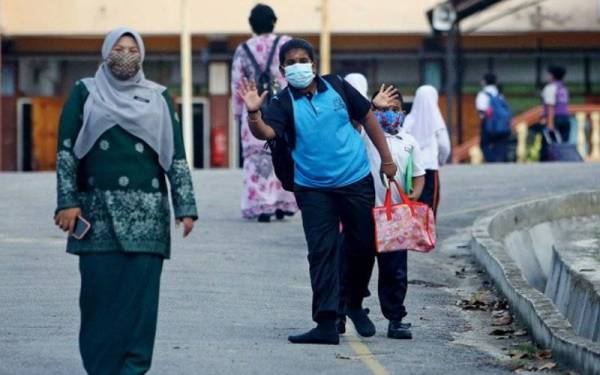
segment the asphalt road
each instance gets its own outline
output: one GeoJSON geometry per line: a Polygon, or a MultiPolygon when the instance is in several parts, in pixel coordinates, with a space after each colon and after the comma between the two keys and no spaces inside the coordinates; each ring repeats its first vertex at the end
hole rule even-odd
{"type": "MultiPolygon", "coordinates": [[[[301,346],[288,344],[286,336],[312,327],[310,304],[311,296],[304,238],[299,217],[269,224],[243,221],[239,212],[241,171],[198,171],[193,174],[201,218],[192,234],[186,241],[174,233],[173,256],[164,266],[158,327],[152,374],[457,374],[474,373],[497,374],[510,373],[506,360],[487,332],[488,316],[464,312],[456,306],[456,300],[481,286],[483,276],[477,273],[467,246],[470,225],[479,214],[521,200],[600,187],[600,164],[538,164],[534,165],[447,166],[441,171],[442,193],[438,227],[440,247],[432,254],[409,254],[408,321],[413,323],[414,341],[396,341],[385,338],[386,323],[379,310],[376,295],[365,301],[379,330],[374,338],[360,339],[350,333],[336,346],[301,346]],[[464,268],[468,276],[459,278],[455,272],[464,268]]],[[[17,174],[0,173],[0,374],[83,374],[77,346],[79,277],[76,257],[64,252],[65,238],[53,225],[55,182],[53,173],[17,174]]]]}

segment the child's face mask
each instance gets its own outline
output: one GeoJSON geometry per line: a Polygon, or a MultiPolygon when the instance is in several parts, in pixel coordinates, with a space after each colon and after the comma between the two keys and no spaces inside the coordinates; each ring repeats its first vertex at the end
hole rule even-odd
{"type": "Polygon", "coordinates": [[[374,112],[379,123],[385,132],[391,134],[396,134],[401,127],[405,117],[404,113],[400,111],[384,110],[386,111],[376,111],[374,112]]]}

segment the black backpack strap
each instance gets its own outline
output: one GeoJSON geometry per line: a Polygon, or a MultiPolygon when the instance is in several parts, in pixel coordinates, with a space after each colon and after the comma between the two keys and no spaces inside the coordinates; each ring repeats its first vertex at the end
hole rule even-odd
{"type": "Polygon", "coordinates": [[[256,79],[260,75],[261,69],[258,63],[247,44],[248,43],[243,43],[242,46],[244,50],[249,58],[255,70],[255,77],[256,79]]]}
{"type": "Polygon", "coordinates": [[[286,124],[288,125],[285,130],[286,141],[292,150],[295,146],[295,126],[294,113],[291,94],[290,90],[288,86],[277,95],[279,99],[283,110],[286,115],[286,124]]]}
{"type": "Polygon", "coordinates": [[[264,73],[270,75],[270,69],[275,52],[281,36],[277,36],[272,47],[264,70],[261,68],[252,52],[247,44],[243,42],[242,47],[249,58],[255,70],[255,74],[256,78],[264,73]]]}
{"type": "Polygon", "coordinates": [[[345,92],[344,87],[344,82],[343,78],[338,75],[328,74],[321,77],[328,82],[336,91],[342,98],[350,115],[350,105],[345,92]]]}
{"type": "Polygon", "coordinates": [[[274,56],[276,50],[281,36],[278,35],[276,38],[272,47],[263,73],[270,75],[270,70],[271,66],[274,56]]]}

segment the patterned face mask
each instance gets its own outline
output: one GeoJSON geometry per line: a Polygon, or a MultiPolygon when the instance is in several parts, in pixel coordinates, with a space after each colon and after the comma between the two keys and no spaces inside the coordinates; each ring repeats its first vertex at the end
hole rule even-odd
{"type": "Polygon", "coordinates": [[[376,111],[374,112],[378,121],[382,128],[386,133],[393,134],[397,134],[404,120],[405,116],[404,112],[396,112],[389,110],[384,111],[376,111]]]}
{"type": "Polygon", "coordinates": [[[137,53],[120,52],[112,51],[107,59],[107,64],[110,69],[112,73],[117,79],[122,80],[127,80],[135,76],[141,67],[141,55],[137,53]]]}

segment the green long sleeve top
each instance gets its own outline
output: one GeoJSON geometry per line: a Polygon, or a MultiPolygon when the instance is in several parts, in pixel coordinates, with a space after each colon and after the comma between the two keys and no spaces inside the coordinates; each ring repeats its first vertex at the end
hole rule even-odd
{"type": "Polygon", "coordinates": [[[82,124],[84,105],[89,93],[83,81],[77,81],[64,106],[60,119],[57,165],[57,210],[76,207],[81,208],[82,214],[91,224],[91,229],[81,241],[69,236],[66,252],[76,254],[106,252],[137,252],[158,254],[166,258],[170,258],[170,209],[166,178],[169,182],[175,218],[191,217],[197,220],[197,211],[190,172],[186,160],[181,126],[171,98],[166,89],[163,94],[171,113],[175,150],[173,164],[166,173],[159,164],[157,153],[143,141],[116,125],[102,135],[87,154],[79,161],[73,153],[73,147],[82,124]]]}

